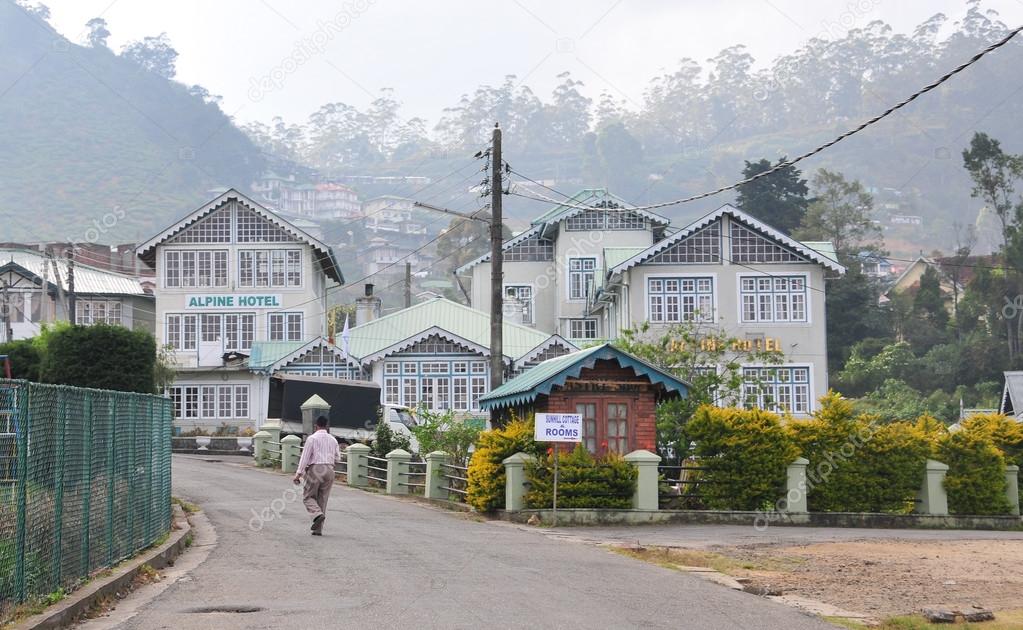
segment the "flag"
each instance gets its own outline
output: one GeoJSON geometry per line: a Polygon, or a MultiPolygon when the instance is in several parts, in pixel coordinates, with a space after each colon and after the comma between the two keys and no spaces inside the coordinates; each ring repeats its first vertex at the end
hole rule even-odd
{"type": "Polygon", "coordinates": [[[350,361],[349,351],[350,345],[350,338],[349,317],[347,314],[341,335],[341,347],[345,357],[346,361],[350,361]]]}

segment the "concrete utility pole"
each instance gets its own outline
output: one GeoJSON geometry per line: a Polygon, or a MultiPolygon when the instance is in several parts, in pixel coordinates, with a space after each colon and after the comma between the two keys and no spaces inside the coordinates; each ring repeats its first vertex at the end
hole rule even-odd
{"type": "Polygon", "coordinates": [[[11,324],[9,289],[8,283],[4,280],[0,289],[0,315],[2,315],[3,324],[4,342],[8,342],[13,341],[13,332],[11,324]]]}
{"type": "Polygon", "coordinates": [[[68,320],[72,326],[76,324],[76,297],[74,271],[74,245],[67,251],[68,273],[68,320]]]}
{"type": "Polygon", "coordinates": [[[503,222],[502,211],[503,193],[502,176],[503,172],[502,147],[502,138],[500,126],[496,122],[492,137],[491,158],[491,223],[490,227],[491,243],[491,262],[492,274],[491,301],[490,386],[491,392],[503,383],[503,255],[502,247],[503,241],[502,226],[503,222]]]}
{"type": "Polygon", "coordinates": [[[405,266],[404,300],[405,308],[410,308],[412,301],[411,295],[412,285],[412,280],[411,263],[406,261],[405,266]]]}

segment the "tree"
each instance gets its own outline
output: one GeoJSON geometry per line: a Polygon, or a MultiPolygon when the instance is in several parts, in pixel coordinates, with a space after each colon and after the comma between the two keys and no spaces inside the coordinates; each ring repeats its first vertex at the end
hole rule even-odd
{"type": "Polygon", "coordinates": [[[607,188],[624,195],[632,192],[642,167],[643,155],[642,145],[629,132],[622,122],[613,122],[604,127],[596,134],[595,145],[600,170],[601,180],[607,188]]]}
{"type": "Polygon", "coordinates": [[[1015,181],[1023,175],[1023,158],[1005,153],[1001,148],[1000,142],[981,132],[976,132],[970,143],[970,147],[962,152],[963,162],[973,181],[972,195],[983,200],[996,215],[1001,223],[1003,246],[1007,250],[1014,222],[1013,210],[1016,204],[1015,193],[1015,181]]]}
{"type": "Polygon", "coordinates": [[[584,96],[579,90],[583,83],[572,78],[569,72],[563,72],[557,76],[563,81],[555,87],[553,94],[553,103],[547,108],[552,136],[552,141],[562,149],[577,149],[589,128],[591,99],[584,96]]]}
{"type": "Polygon", "coordinates": [[[881,249],[881,230],[871,219],[873,199],[858,180],[850,182],[840,173],[828,171],[822,168],[814,176],[812,180],[814,199],[794,236],[801,240],[827,240],[833,243],[840,258],[844,261],[854,257],[863,249],[881,249]]]}
{"type": "Polygon", "coordinates": [[[122,48],[121,56],[132,61],[145,70],[171,80],[176,74],[176,61],[179,54],[172,46],[166,33],[161,33],[158,37],[149,36],[140,41],[134,41],[127,44],[122,48]]]}
{"type": "MultiPolygon", "coordinates": [[[[809,203],[807,182],[802,177],[802,173],[794,165],[789,165],[771,174],[739,187],[737,202],[744,211],[787,234],[791,234],[800,224],[807,211],[809,203]]],[[[742,176],[745,180],[768,170],[773,166],[766,158],[755,162],[746,161],[742,176]]],[[[781,157],[779,164],[786,161],[788,157],[781,157]]]]}
{"type": "Polygon", "coordinates": [[[913,300],[913,306],[914,314],[933,325],[942,327],[948,324],[949,318],[941,288],[941,279],[937,271],[929,265],[919,280],[919,285],[913,300]]]}
{"type": "Polygon", "coordinates": [[[858,341],[870,338],[887,337],[892,333],[888,315],[878,302],[880,293],[878,284],[861,272],[859,265],[852,262],[843,277],[828,281],[825,295],[827,314],[826,329],[828,360],[832,372],[841,370],[849,356],[852,348],[858,341]]]}
{"type": "Polygon", "coordinates": [[[47,338],[41,369],[41,381],[50,383],[124,391],[151,393],[156,391],[157,348],[153,335],[144,331],[134,331],[115,325],[97,324],[90,326],[69,326],[56,329],[47,338]]]}
{"type": "Polygon", "coordinates": [[[111,34],[107,27],[107,23],[102,17],[97,17],[89,20],[86,24],[88,31],[86,38],[86,42],[93,48],[108,48],[107,40],[111,34]]]}

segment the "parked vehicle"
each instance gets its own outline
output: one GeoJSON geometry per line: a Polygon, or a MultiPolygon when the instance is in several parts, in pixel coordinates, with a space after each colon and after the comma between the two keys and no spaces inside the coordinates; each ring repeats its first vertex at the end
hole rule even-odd
{"type": "Polygon", "coordinates": [[[367,381],[357,381],[300,375],[278,374],[270,379],[268,410],[268,418],[280,418],[283,435],[292,434],[303,436],[310,431],[312,426],[304,425],[301,407],[311,396],[317,395],[329,405],[330,431],[343,447],[356,442],[370,443],[375,439],[377,424],[383,419],[394,433],[409,437],[416,449],[415,439],[409,429],[417,424],[413,411],[406,407],[380,404],[381,394],[379,384],[367,381]]]}

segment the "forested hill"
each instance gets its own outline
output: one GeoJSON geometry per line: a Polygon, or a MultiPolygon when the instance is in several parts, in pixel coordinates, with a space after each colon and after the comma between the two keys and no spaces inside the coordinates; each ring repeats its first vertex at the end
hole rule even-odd
{"type": "Polygon", "coordinates": [[[133,55],[117,55],[106,47],[101,33],[94,45],[80,46],[54,31],[43,18],[7,0],[0,1],[0,240],[74,239],[78,241],[121,242],[146,238],[207,196],[207,191],[218,186],[247,186],[261,169],[260,153],[201,88],[172,81],[174,51],[170,49],[169,66],[152,64],[146,54],[168,53],[154,37],[152,46],[136,45],[133,55]]]}

